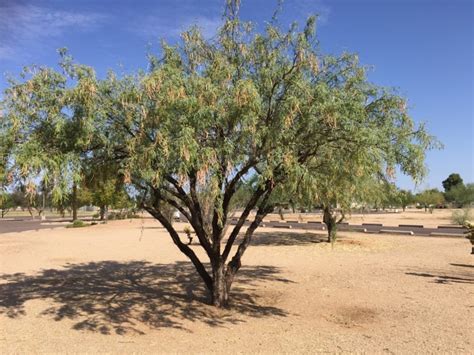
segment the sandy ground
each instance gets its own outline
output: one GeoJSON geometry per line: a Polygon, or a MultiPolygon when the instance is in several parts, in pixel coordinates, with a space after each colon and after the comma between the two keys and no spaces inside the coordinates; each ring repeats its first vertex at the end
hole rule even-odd
{"type": "MultiPolygon", "coordinates": [[[[381,223],[385,226],[397,226],[400,224],[413,224],[424,225],[424,227],[435,228],[440,225],[447,225],[452,224],[451,217],[454,209],[436,209],[432,211],[434,213],[426,212],[422,209],[409,208],[404,212],[400,210],[396,214],[395,212],[385,213],[368,213],[364,214],[360,213],[356,213],[348,214],[345,220],[351,224],[372,223],[381,223]]],[[[315,213],[285,213],[284,216],[285,220],[293,220],[306,221],[310,220],[317,221],[322,221],[322,215],[315,213]]],[[[280,216],[277,214],[269,214],[264,220],[280,220],[280,216]]]]}
{"type": "MultiPolygon", "coordinates": [[[[474,346],[474,264],[468,239],[365,235],[356,233],[342,234],[334,248],[318,241],[326,236],[320,234],[266,229],[259,232],[244,258],[244,265],[233,287],[231,309],[218,310],[206,305],[202,285],[191,266],[175,247],[159,224],[150,219],[129,221],[120,221],[79,229],[54,229],[0,234],[0,353],[31,353],[222,353],[472,353],[474,346]]],[[[202,257],[199,245],[195,247],[202,257]]]]}

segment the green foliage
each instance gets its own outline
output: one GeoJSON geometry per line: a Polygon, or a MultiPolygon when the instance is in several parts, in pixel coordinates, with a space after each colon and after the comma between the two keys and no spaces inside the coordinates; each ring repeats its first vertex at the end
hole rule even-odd
{"type": "Polygon", "coordinates": [[[65,227],[68,228],[80,228],[89,226],[89,224],[86,224],[84,221],[80,220],[75,220],[69,225],[65,227]]]}
{"type": "Polygon", "coordinates": [[[17,206],[14,199],[12,198],[11,194],[7,193],[1,193],[0,191],[0,217],[4,219],[5,216],[9,211],[17,206]]]}
{"type": "Polygon", "coordinates": [[[400,203],[400,205],[405,211],[406,207],[407,207],[415,202],[415,197],[410,190],[403,190],[403,189],[399,191],[398,195],[398,199],[400,203]]]}
{"type": "Polygon", "coordinates": [[[458,184],[450,188],[445,194],[446,200],[454,203],[456,206],[461,207],[468,206],[474,203],[474,183],[469,183],[465,185],[463,184],[458,184]]]}
{"type": "Polygon", "coordinates": [[[458,173],[451,173],[442,183],[443,187],[445,191],[445,192],[449,192],[453,187],[458,187],[456,186],[465,185],[463,184],[463,180],[461,177],[458,173]]]}
{"type": "Polygon", "coordinates": [[[454,224],[462,225],[464,226],[468,222],[474,220],[473,210],[470,208],[465,208],[461,210],[454,210],[452,214],[451,219],[454,224]]]}
{"type": "Polygon", "coordinates": [[[429,208],[431,213],[433,209],[434,208],[439,205],[441,205],[445,202],[444,195],[437,189],[428,189],[416,195],[416,202],[417,202],[425,208],[425,210],[429,208]]]}
{"type": "Polygon", "coordinates": [[[0,144],[6,146],[7,155],[1,169],[4,179],[25,185],[32,192],[41,188],[40,183],[51,187],[51,197],[56,202],[64,200],[71,189],[72,181],[80,182],[82,162],[86,157],[87,150],[94,139],[97,97],[97,83],[94,72],[91,68],[73,63],[65,50],[61,50],[60,70],[36,66],[26,67],[22,73],[19,80],[11,78],[9,87],[5,90],[1,106],[4,113],[0,134],[0,144]]]}

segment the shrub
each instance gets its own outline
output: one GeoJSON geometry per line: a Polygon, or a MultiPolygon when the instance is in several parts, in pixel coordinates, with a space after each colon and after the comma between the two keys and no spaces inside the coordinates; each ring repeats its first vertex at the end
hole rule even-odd
{"type": "Polygon", "coordinates": [[[183,231],[186,235],[188,238],[188,245],[190,245],[191,244],[193,239],[192,232],[191,228],[189,226],[185,226],[183,230],[183,231]]]}
{"type": "Polygon", "coordinates": [[[463,208],[465,209],[453,211],[451,218],[452,222],[455,224],[464,225],[469,221],[473,220],[473,218],[472,209],[468,208],[463,208]]]}
{"type": "Polygon", "coordinates": [[[89,225],[85,223],[81,220],[75,220],[71,223],[73,224],[68,225],[67,228],[79,228],[89,226],[89,225]]]}

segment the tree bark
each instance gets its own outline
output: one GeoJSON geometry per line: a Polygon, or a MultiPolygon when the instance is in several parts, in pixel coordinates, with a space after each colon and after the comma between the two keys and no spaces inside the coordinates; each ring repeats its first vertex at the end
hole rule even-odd
{"type": "Polygon", "coordinates": [[[324,206],[323,222],[326,224],[328,233],[328,243],[333,243],[335,240],[337,231],[337,227],[336,218],[332,215],[331,210],[329,206],[324,206]]]}
{"type": "Polygon", "coordinates": [[[211,302],[213,306],[220,307],[227,307],[229,299],[229,294],[231,283],[230,277],[227,277],[225,263],[218,262],[217,265],[213,265],[213,274],[211,296],[211,302]]]}
{"type": "Polygon", "coordinates": [[[78,216],[77,209],[78,211],[77,200],[77,187],[76,183],[73,183],[72,190],[71,202],[72,214],[72,220],[75,221],[77,220],[78,216]]]}
{"type": "Polygon", "coordinates": [[[108,206],[106,205],[102,205],[104,206],[100,206],[100,220],[103,221],[105,220],[106,222],[108,219],[108,206]]]}

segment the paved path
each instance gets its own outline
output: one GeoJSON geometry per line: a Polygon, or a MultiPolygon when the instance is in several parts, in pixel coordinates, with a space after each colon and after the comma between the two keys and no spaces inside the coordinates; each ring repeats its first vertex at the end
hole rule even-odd
{"type": "Polygon", "coordinates": [[[53,222],[53,220],[49,220],[41,221],[39,219],[33,220],[30,218],[15,218],[13,219],[8,219],[0,220],[0,234],[20,232],[32,230],[50,229],[53,228],[64,227],[67,222],[68,221],[60,223],[58,222],[53,222]]]}
{"type": "MultiPolygon", "coordinates": [[[[424,228],[421,226],[413,225],[391,226],[383,226],[382,224],[372,223],[366,223],[359,225],[351,225],[347,223],[342,223],[338,225],[338,231],[352,231],[376,234],[399,234],[408,236],[412,235],[432,237],[465,237],[465,229],[460,227],[445,227],[441,226],[437,228],[424,228]]],[[[287,220],[289,221],[263,221],[261,226],[264,227],[288,229],[319,230],[325,230],[326,228],[322,222],[314,221],[305,222],[301,223],[297,221],[287,220]]],[[[236,224],[236,220],[234,220],[230,223],[236,224]]],[[[247,220],[246,225],[251,224],[247,220]]]]}
{"type": "MultiPolygon", "coordinates": [[[[385,233],[390,234],[413,235],[431,237],[465,237],[464,232],[467,230],[457,227],[445,227],[441,226],[437,228],[424,228],[420,226],[413,225],[393,226],[384,226],[380,224],[375,224],[366,223],[359,225],[352,225],[343,223],[338,226],[338,231],[352,231],[376,234],[381,234],[385,233]]],[[[39,219],[33,220],[29,218],[6,218],[0,221],[0,234],[6,233],[21,232],[31,230],[37,230],[64,227],[71,219],[67,219],[53,218],[41,221],[39,219]]],[[[318,230],[325,230],[326,228],[322,222],[317,221],[304,223],[289,220],[287,221],[264,221],[261,226],[262,227],[289,229],[318,230]]],[[[236,224],[236,220],[232,219],[231,224],[236,224]]],[[[247,221],[245,225],[251,224],[247,221]]]]}

